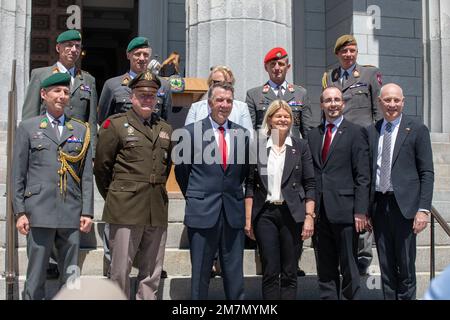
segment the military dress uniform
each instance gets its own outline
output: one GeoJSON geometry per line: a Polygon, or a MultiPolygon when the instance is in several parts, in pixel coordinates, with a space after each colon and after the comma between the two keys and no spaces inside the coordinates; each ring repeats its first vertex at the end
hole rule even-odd
{"type": "Polygon", "coordinates": [[[156,299],[164,258],[166,233],[168,221],[168,198],[165,185],[171,168],[171,140],[172,128],[156,114],[152,114],[151,121],[143,121],[133,109],[123,113],[113,115],[103,122],[98,135],[99,142],[98,151],[94,166],[95,175],[98,189],[105,201],[102,220],[110,224],[111,268],[111,279],[118,282],[121,288],[129,295],[129,270],[139,248],[140,250],[138,266],[139,270],[137,299],[156,299]],[[128,232],[127,236],[130,240],[121,242],[117,240],[119,232],[128,232]]]}
{"type": "MultiPolygon", "coordinates": [[[[132,105],[130,97],[131,97],[131,90],[128,85],[132,78],[128,72],[127,74],[108,79],[105,83],[100,98],[98,106],[98,124],[102,124],[105,119],[114,114],[126,112],[127,110],[131,109],[132,105]]],[[[167,120],[167,115],[171,108],[172,104],[172,96],[169,83],[165,79],[159,78],[162,85],[157,94],[157,104],[155,108],[155,111],[162,119],[167,120]]]]}
{"type": "Polygon", "coordinates": [[[51,251],[54,245],[57,249],[59,269],[61,270],[60,283],[64,284],[74,270],[67,268],[71,266],[78,266],[80,215],[93,216],[93,188],[92,153],[89,143],[90,137],[88,127],[78,120],[69,117],[65,118],[63,131],[59,139],[46,114],[22,121],[17,130],[13,164],[13,205],[15,214],[25,212],[30,224],[30,231],[27,237],[28,267],[24,295],[24,299],[45,299],[45,290],[46,270],[51,251]]]}
{"type": "Polygon", "coordinates": [[[377,101],[382,82],[381,74],[378,68],[368,65],[362,65],[356,64],[353,70],[346,80],[343,80],[341,76],[341,66],[323,73],[322,84],[323,89],[330,86],[334,86],[338,88],[342,91],[345,104],[344,113],[344,117],[349,121],[364,127],[369,126],[382,117],[378,109],[378,103],[377,101]]]}
{"type": "Polygon", "coordinates": [[[274,100],[279,99],[286,101],[291,108],[293,113],[293,126],[292,131],[294,136],[300,138],[300,132],[302,137],[306,136],[308,131],[313,127],[312,114],[309,100],[306,89],[297,85],[289,83],[285,89],[284,93],[277,97],[268,82],[264,86],[260,86],[249,90],[246,97],[246,102],[248,106],[252,121],[255,130],[260,129],[266,112],[269,106],[274,100]]]}

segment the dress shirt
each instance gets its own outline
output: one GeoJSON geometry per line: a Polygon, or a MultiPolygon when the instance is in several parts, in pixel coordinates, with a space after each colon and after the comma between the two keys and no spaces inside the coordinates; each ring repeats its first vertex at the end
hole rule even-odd
{"type": "MultiPolygon", "coordinates": [[[[229,127],[228,120],[222,125],[217,124],[211,117],[210,115],[209,118],[213,129],[214,131],[215,140],[217,144],[217,146],[219,146],[220,136],[219,130],[218,128],[222,126],[225,130],[225,137],[227,149],[227,159],[229,159],[230,151],[230,132],[229,127]]],[[[230,164],[230,162],[227,163],[230,164]]]]}
{"type": "MultiPolygon", "coordinates": [[[[63,129],[65,122],[65,116],[64,114],[60,117],[56,119],[59,120],[58,129],[61,137],[63,129]]],[[[49,121],[53,128],[54,128],[55,125],[51,122],[56,118],[50,114],[47,112],[46,111],[46,115],[49,120],[49,121]]]]}
{"type": "Polygon", "coordinates": [[[344,76],[344,72],[347,71],[349,78],[352,74],[352,73],[356,66],[356,63],[351,66],[351,67],[347,69],[342,69],[344,68],[340,67],[340,78],[342,82],[344,76]]]}
{"type": "Polygon", "coordinates": [[[332,129],[332,137],[330,142],[330,146],[334,138],[337,131],[343,120],[344,119],[342,115],[333,122],[327,122],[329,121],[325,120],[325,133],[323,136],[322,145],[322,149],[325,139],[326,135],[327,127],[328,124],[332,123],[334,126],[332,129]]]}
{"type": "MultiPolygon", "coordinates": [[[[380,191],[379,185],[380,179],[381,164],[382,158],[383,143],[385,128],[387,122],[384,118],[383,122],[378,143],[377,158],[376,181],[376,191],[380,191]]],[[[392,167],[392,160],[395,143],[397,136],[402,116],[401,116],[390,122],[392,125],[391,134],[391,142],[390,159],[391,169],[392,167]]],[[[388,191],[393,191],[391,187],[388,191]]],[[[392,188],[392,182],[391,185],[392,188]]]]}
{"type": "MultiPolygon", "coordinates": [[[[272,89],[275,95],[278,96],[279,85],[275,83],[271,80],[269,80],[268,83],[269,85],[272,89]]],[[[281,95],[285,95],[284,94],[288,85],[288,82],[285,80],[280,86],[282,91],[281,94],[281,95]]]]}
{"type": "Polygon", "coordinates": [[[69,73],[71,77],[71,86],[73,85],[75,76],[75,67],[73,67],[69,69],[66,68],[62,63],[58,61],[57,64],[56,62],[59,72],[64,73],[69,73]]]}
{"type": "Polygon", "coordinates": [[[291,137],[287,137],[284,144],[279,152],[273,147],[274,144],[271,135],[268,139],[266,147],[270,148],[267,166],[268,183],[268,187],[266,201],[272,202],[275,201],[284,201],[281,191],[281,185],[284,167],[286,154],[286,145],[292,146],[292,141],[291,137]]]}

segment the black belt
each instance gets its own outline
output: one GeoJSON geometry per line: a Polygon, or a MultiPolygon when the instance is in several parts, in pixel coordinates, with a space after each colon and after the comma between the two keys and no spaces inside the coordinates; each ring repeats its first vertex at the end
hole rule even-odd
{"type": "Polygon", "coordinates": [[[286,204],[286,201],[268,201],[267,200],[266,205],[275,206],[282,206],[286,204]]]}
{"type": "Polygon", "coordinates": [[[380,192],[377,191],[375,194],[377,196],[394,196],[394,191],[388,191],[384,193],[380,192]]]}

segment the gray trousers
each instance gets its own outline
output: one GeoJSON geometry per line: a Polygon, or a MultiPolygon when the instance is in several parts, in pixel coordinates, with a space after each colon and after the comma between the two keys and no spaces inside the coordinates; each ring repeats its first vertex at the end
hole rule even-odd
{"type": "Polygon", "coordinates": [[[116,281],[121,288],[129,298],[131,297],[129,276],[132,266],[134,260],[139,250],[139,258],[137,264],[139,272],[138,275],[138,286],[136,294],[136,300],[156,300],[164,260],[166,237],[167,239],[167,227],[155,227],[140,225],[128,225],[110,224],[110,237],[109,242],[111,254],[111,280],[116,281]]]}
{"type": "Polygon", "coordinates": [[[60,228],[62,229],[32,227],[27,237],[27,246],[28,260],[27,275],[23,298],[26,300],[40,300],[45,299],[45,291],[46,271],[51,252],[54,246],[57,251],[57,256],[58,268],[60,271],[60,287],[65,284],[69,277],[74,276],[79,276],[78,261],[80,235],[78,229],[72,229],[60,228]]]}
{"type": "Polygon", "coordinates": [[[373,256],[372,251],[373,237],[373,233],[366,232],[362,234],[359,234],[358,241],[358,251],[357,255],[358,263],[358,268],[360,272],[366,272],[371,263],[373,256]]]}

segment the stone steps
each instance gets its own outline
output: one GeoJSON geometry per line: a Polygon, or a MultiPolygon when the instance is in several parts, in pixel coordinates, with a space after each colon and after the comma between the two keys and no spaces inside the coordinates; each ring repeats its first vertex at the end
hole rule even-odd
{"type": "MultiPolygon", "coordinates": [[[[172,277],[170,276],[166,279],[161,279],[159,290],[159,299],[166,300],[190,300],[190,277],[172,277]]],[[[360,278],[362,300],[382,300],[383,298],[380,283],[381,282],[379,273],[366,276],[360,278]]],[[[304,277],[298,277],[297,300],[315,300],[319,299],[318,283],[316,275],[307,275],[304,277]]],[[[244,280],[245,286],[245,298],[248,300],[258,300],[262,299],[261,290],[261,276],[245,276],[244,280]]],[[[209,299],[214,300],[225,299],[222,280],[219,276],[211,280],[209,291],[209,299]]],[[[417,280],[417,298],[421,299],[429,285],[429,273],[418,273],[416,274],[417,280]]],[[[58,282],[55,280],[48,280],[46,284],[47,299],[51,299],[58,291],[58,282]]],[[[0,278],[0,300],[5,300],[5,278],[0,278]]],[[[19,293],[23,291],[25,276],[18,277],[18,287],[19,293]]],[[[102,279],[102,276],[82,276],[82,278],[93,279],[102,279]]],[[[132,288],[135,286],[135,278],[131,276],[132,288]]]]}
{"type": "MultiPolygon", "coordinates": [[[[191,268],[189,250],[183,249],[167,248],[164,263],[164,268],[170,276],[191,276],[191,268]]],[[[99,248],[94,250],[80,249],[80,255],[81,275],[103,275],[103,249],[99,248]]],[[[258,255],[255,250],[249,249],[244,250],[244,274],[250,276],[259,274],[261,269],[258,255]]],[[[416,272],[429,272],[430,247],[419,246],[417,249],[416,268],[416,272]]],[[[316,266],[313,248],[305,247],[300,266],[307,274],[316,274],[316,266]]],[[[435,246],[436,258],[436,271],[442,271],[450,262],[450,246],[435,246]]],[[[26,273],[27,260],[26,253],[26,248],[18,248],[18,268],[20,276],[26,273]]],[[[376,250],[373,248],[373,260],[369,270],[372,273],[379,272],[378,261],[376,250]]],[[[5,265],[5,249],[0,248],[0,273],[4,271],[5,265]]]]}

